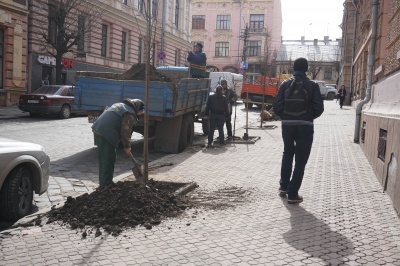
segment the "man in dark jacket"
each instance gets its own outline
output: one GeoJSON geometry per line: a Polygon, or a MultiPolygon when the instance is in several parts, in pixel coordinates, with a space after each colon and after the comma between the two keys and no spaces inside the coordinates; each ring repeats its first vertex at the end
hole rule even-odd
{"type": "Polygon", "coordinates": [[[233,106],[235,105],[238,98],[238,97],[233,89],[229,88],[227,84],[227,80],[221,80],[220,83],[223,90],[223,93],[226,98],[228,103],[228,107],[229,113],[226,118],[226,122],[225,120],[227,130],[228,140],[232,140],[233,135],[232,132],[232,125],[231,121],[233,106]]]}
{"type": "Polygon", "coordinates": [[[194,50],[194,54],[192,51],[188,51],[188,55],[187,60],[190,64],[190,77],[193,78],[205,78],[206,76],[206,54],[202,52],[203,45],[200,43],[196,43],[194,50]]]}
{"type": "Polygon", "coordinates": [[[304,174],[304,170],[310,154],[313,140],[314,129],[313,120],[320,116],[324,110],[323,100],[319,88],[318,84],[308,79],[306,75],[308,68],[308,61],[304,58],[299,58],[294,61],[294,72],[293,77],[283,82],[280,86],[277,94],[274,100],[273,107],[274,113],[280,117],[282,121],[282,136],[284,144],[284,150],[282,159],[279,195],[288,197],[288,203],[300,203],[304,199],[298,194],[304,174]],[[292,174],[293,156],[295,159],[295,166],[292,174]],[[305,95],[303,99],[301,95],[305,95]]]}
{"type": "Polygon", "coordinates": [[[116,159],[116,150],[121,142],[124,148],[125,153],[129,156],[131,152],[131,146],[130,141],[133,127],[137,122],[139,117],[143,115],[144,111],[144,103],[138,99],[124,99],[122,103],[116,103],[104,111],[95,122],[92,126],[92,130],[94,134],[95,141],[98,149],[99,175],[99,184],[101,188],[111,183],[113,178],[114,166],[116,159]]]}
{"type": "Polygon", "coordinates": [[[216,89],[216,93],[210,96],[209,96],[206,107],[206,116],[209,116],[210,122],[210,129],[208,135],[208,146],[212,146],[215,128],[217,126],[219,133],[219,142],[220,146],[225,145],[224,138],[224,130],[223,130],[225,119],[229,114],[228,103],[226,97],[222,93],[222,87],[218,86],[216,89]]]}

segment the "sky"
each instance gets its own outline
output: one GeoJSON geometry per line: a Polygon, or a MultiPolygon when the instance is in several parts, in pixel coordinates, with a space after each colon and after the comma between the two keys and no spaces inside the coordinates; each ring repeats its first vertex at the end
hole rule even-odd
{"type": "Polygon", "coordinates": [[[342,29],[338,26],[342,23],[343,11],[344,9],[343,4],[346,0],[281,0],[282,12],[282,32],[283,40],[300,40],[302,35],[307,40],[317,39],[322,40],[326,35],[331,39],[341,38],[342,29]]]}

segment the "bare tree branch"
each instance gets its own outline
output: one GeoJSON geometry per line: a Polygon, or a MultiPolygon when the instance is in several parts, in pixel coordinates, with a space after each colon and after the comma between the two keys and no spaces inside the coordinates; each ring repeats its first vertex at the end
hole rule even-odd
{"type": "MultiPolygon", "coordinates": [[[[56,84],[61,84],[62,66],[62,56],[73,48],[77,48],[79,42],[84,43],[85,39],[89,39],[91,34],[96,29],[100,16],[100,11],[98,5],[93,4],[91,0],[32,0],[34,24],[32,27],[33,36],[39,44],[41,50],[45,51],[56,58],[56,84]]],[[[83,51],[85,47],[80,47],[83,51]]]]}

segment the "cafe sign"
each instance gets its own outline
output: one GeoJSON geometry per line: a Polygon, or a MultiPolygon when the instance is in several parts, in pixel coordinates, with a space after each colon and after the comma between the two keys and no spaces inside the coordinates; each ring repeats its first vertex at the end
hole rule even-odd
{"type": "MultiPolygon", "coordinates": [[[[54,66],[56,65],[56,58],[51,56],[43,55],[38,55],[37,59],[40,64],[42,64],[54,66]]],[[[73,61],[69,60],[70,59],[63,58],[61,63],[64,68],[73,68],[73,61]]]]}

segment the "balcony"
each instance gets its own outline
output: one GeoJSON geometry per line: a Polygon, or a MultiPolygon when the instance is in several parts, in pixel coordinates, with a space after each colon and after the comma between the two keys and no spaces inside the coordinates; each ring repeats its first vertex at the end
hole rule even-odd
{"type": "Polygon", "coordinates": [[[262,35],[266,34],[267,30],[266,32],[266,28],[248,28],[248,32],[249,34],[262,35]]]}

